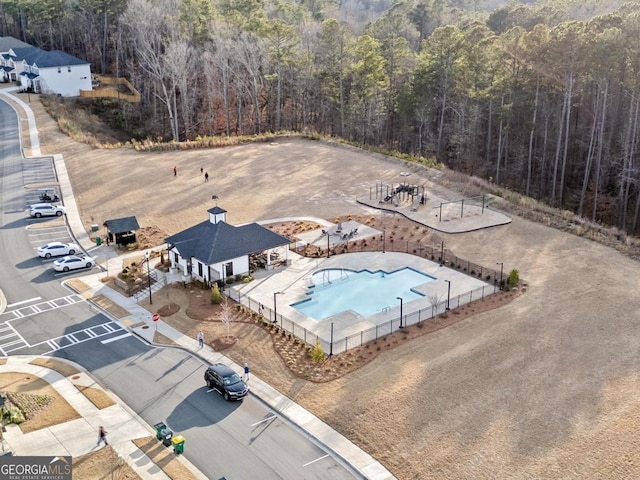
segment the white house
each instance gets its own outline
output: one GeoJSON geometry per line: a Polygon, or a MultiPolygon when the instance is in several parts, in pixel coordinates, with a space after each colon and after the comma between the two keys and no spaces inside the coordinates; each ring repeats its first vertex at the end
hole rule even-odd
{"type": "Polygon", "coordinates": [[[17,81],[17,76],[13,59],[15,55],[10,53],[13,48],[27,48],[25,47],[35,48],[30,45],[13,37],[8,36],[0,37],[0,81],[5,83],[11,81],[17,81]]]}
{"type": "Polygon", "coordinates": [[[2,81],[16,81],[24,89],[36,93],[46,93],[67,96],[80,96],[80,90],[92,90],[92,81],[90,69],[90,63],[61,51],[46,51],[9,37],[0,37],[0,73],[2,81]]]}
{"type": "Polygon", "coordinates": [[[248,274],[250,269],[249,255],[267,251],[267,261],[270,257],[269,251],[276,248],[286,246],[288,253],[288,247],[291,242],[288,238],[277,234],[255,223],[238,226],[233,226],[226,223],[226,211],[218,206],[208,210],[210,219],[164,239],[168,245],[169,257],[172,267],[180,269],[184,275],[189,276],[209,284],[218,280],[223,281],[231,276],[248,274]]]}
{"type": "Polygon", "coordinates": [[[92,81],[89,63],[61,51],[46,51],[38,49],[35,51],[27,49],[11,49],[16,55],[15,63],[21,86],[36,93],[58,94],[67,97],[80,96],[80,90],[92,90],[92,81]]]}

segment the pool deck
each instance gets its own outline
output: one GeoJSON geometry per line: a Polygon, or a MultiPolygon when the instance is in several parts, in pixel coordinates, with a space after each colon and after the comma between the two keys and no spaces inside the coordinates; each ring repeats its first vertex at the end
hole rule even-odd
{"type": "Polygon", "coordinates": [[[430,313],[433,295],[441,302],[446,302],[449,285],[445,280],[450,281],[450,303],[452,307],[458,305],[458,295],[463,296],[459,303],[466,303],[468,299],[468,292],[484,288],[487,295],[494,292],[494,286],[479,279],[415,255],[395,252],[361,252],[336,255],[329,258],[306,258],[289,251],[290,265],[268,272],[256,272],[255,281],[233,288],[245,295],[250,296],[253,301],[261,303],[271,311],[274,306],[274,292],[283,292],[277,296],[277,312],[301,327],[325,340],[331,338],[331,324],[334,329],[334,339],[343,338],[377,326],[389,325],[390,321],[400,319],[400,304],[397,299],[390,305],[388,310],[366,317],[351,311],[338,314],[320,321],[310,318],[290,305],[307,298],[308,287],[312,284],[311,277],[316,271],[331,268],[355,270],[381,270],[390,272],[405,267],[410,267],[433,277],[434,281],[425,283],[421,288],[424,297],[403,303],[403,317],[415,316],[417,311],[427,309],[430,313]]]}

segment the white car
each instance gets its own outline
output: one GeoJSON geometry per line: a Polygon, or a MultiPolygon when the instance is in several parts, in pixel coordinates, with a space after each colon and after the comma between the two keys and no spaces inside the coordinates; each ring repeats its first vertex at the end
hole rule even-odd
{"type": "Polygon", "coordinates": [[[38,204],[34,204],[30,206],[30,215],[33,217],[39,218],[43,216],[60,216],[66,213],[65,207],[48,203],[40,203],[38,204]]]}
{"type": "Polygon", "coordinates": [[[80,251],[80,247],[73,243],[51,242],[47,244],[39,247],[38,247],[37,251],[39,256],[43,258],[49,258],[53,256],[73,255],[80,251]]]}
{"type": "Polygon", "coordinates": [[[86,268],[90,268],[94,266],[95,262],[93,258],[86,256],[74,255],[70,255],[58,260],[53,262],[53,267],[55,271],[66,272],[72,270],[86,268]]]}

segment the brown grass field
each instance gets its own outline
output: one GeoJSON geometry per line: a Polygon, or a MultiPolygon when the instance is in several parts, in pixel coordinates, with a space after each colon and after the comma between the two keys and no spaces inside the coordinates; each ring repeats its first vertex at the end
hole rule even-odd
{"type": "MultiPolygon", "coordinates": [[[[500,308],[476,315],[380,354],[364,367],[329,383],[313,383],[295,377],[282,365],[268,371],[277,373],[276,387],[384,463],[399,479],[471,479],[640,478],[638,430],[640,426],[640,265],[614,250],[588,240],[515,217],[509,225],[464,234],[442,235],[449,249],[460,256],[488,266],[504,261],[505,272],[516,268],[529,285],[527,293],[500,308]]],[[[297,216],[334,217],[347,214],[376,214],[353,201],[377,180],[399,183],[405,164],[389,162],[358,150],[298,139],[282,139],[273,143],[181,152],[139,153],[131,149],[97,150],[64,137],[37,102],[31,102],[38,119],[44,151],[63,154],[85,226],[126,215],[135,215],[141,225],[169,234],[206,219],[206,210],[215,205],[211,195],[217,195],[230,223],[297,216]],[[212,178],[206,185],[199,173],[202,166],[212,178]],[[171,174],[175,164],[179,176],[171,174]]],[[[243,350],[257,373],[257,349],[272,349],[269,341],[255,341],[243,350]]],[[[413,173],[412,182],[422,175],[433,179],[435,172],[413,173]]],[[[450,191],[451,200],[460,197],[450,191]]]]}

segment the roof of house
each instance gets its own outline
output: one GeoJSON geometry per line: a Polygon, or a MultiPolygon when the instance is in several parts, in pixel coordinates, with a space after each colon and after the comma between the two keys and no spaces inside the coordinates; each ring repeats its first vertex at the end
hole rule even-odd
{"type": "Polygon", "coordinates": [[[175,247],[183,258],[193,258],[207,265],[211,265],[247,255],[286,245],[292,242],[289,239],[255,223],[238,226],[232,226],[223,221],[214,224],[207,220],[165,239],[170,246],[175,247]]]}
{"type": "Polygon", "coordinates": [[[10,49],[15,48],[30,47],[31,45],[13,37],[8,36],[0,37],[0,52],[8,52],[10,49]]]}
{"type": "Polygon", "coordinates": [[[117,219],[113,219],[105,221],[104,223],[107,227],[108,231],[115,234],[128,232],[137,230],[140,228],[135,215],[130,217],[125,217],[117,219]]]}
{"type": "Polygon", "coordinates": [[[12,50],[15,55],[14,61],[25,61],[30,65],[36,65],[40,68],[45,68],[62,66],[81,65],[85,65],[90,63],[85,61],[64,52],[58,50],[50,51],[46,51],[32,46],[27,47],[12,48],[12,50]]]}

